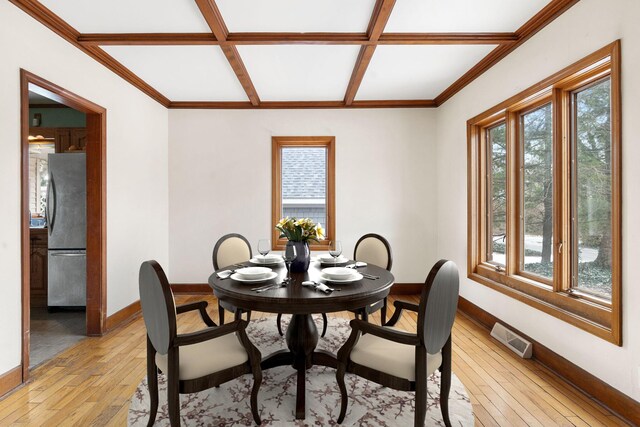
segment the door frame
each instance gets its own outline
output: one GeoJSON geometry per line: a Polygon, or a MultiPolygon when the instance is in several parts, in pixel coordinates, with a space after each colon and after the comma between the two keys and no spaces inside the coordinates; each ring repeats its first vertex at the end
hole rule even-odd
{"type": "Polygon", "coordinates": [[[37,86],[31,90],[86,114],[87,142],[86,146],[87,182],[87,240],[86,245],[87,263],[86,314],[86,332],[88,336],[99,336],[106,332],[106,294],[107,290],[106,271],[106,109],[34,74],[22,69],[20,71],[21,91],[21,225],[22,311],[22,383],[27,380],[29,372],[30,328],[30,241],[29,196],[29,104],[28,95],[30,83],[37,86]]]}

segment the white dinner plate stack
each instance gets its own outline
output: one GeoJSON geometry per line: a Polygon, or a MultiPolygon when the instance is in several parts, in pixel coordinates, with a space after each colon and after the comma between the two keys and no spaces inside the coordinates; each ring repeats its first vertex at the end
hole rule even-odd
{"type": "Polygon", "coordinates": [[[235,273],[231,275],[231,279],[243,282],[258,282],[270,280],[277,277],[277,273],[266,267],[244,267],[246,268],[237,269],[235,273]]]}
{"type": "Polygon", "coordinates": [[[317,258],[321,265],[340,265],[345,264],[349,261],[347,257],[342,256],[342,255],[336,258],[335,258],[329,254],[320,254],[317,258]]]}
{"type": "Polygon", "coordinates": [[[265,265],[263,266],[272,265],[276,265],[280,264],[284,262],[284,260],[281,255],[277,254],[269,254],[265,255],[257,255],[249,260],[253,265],[265,265]]]}
{"type": "Polygon", "coordinates": [[[342,267],[332,267],[330,268],[326,268],[321,271],[321,277],[325,280],[332,282],[339,283],[348,283],[360,280],[364,277],[355,270],[350,268],[342,267]]]}

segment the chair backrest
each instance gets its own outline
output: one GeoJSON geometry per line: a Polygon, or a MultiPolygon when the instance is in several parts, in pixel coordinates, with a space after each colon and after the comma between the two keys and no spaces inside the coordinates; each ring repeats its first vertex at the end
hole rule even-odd
{"type": "Polygon", "coordinates": [[[176,311],[174,298],[165,274],[159,263],[154,260],[142,262],[139,273],[139,288],[143,317],[147,330],[147,334],[153,346],[158,353],[162,354],[166,354],[172,345],[177,332],[176,321],[176,311]]]}
{"type": "Polygon", "coordinates": [[[430,354],[435,354],[441,350],[450,336],[456,314],[459,292],[459,276],[457,267],[454,262],[443,259],[437,262],[431,270],[426,280],[421,296],[418,317],[418,335],[430,354]]]}
{"type": "Polygon", "coordinates": [[[358,261],[362,261],[373,264],[386,269],[390,272],[393,263],[391,248],[389,242],[381,235],[373,233],[369,233],[364,235],[358,240],[354,249],[354,260],[358,261]]]}
{"type": "Polygon", "coordinates": [[[252,250],[249,242],[244,236],[235,233],[231,233],[220,238],[216,243],[213,250],[212,259],[214,270],[234,264],[249,261],[252,257],[252,250]]]}

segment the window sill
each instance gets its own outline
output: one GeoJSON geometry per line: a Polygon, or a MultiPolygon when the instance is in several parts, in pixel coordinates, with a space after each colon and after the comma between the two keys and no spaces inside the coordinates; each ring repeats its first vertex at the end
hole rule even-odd
{"type": "Polygon", "coordinates": [[[556,292],[541,286],[534,288],[535,296],[504,282],[518,280],[512,277],[508,278],[502,274],[490,271],[482,266],[478,266],[477,271],[468,273],[468,278],[479,283],[557,318],[618,346],[622,345],[621,333],[610,326],[614,323],[612,310],[589,301],[573,297],[568,294],[556,292]]]}

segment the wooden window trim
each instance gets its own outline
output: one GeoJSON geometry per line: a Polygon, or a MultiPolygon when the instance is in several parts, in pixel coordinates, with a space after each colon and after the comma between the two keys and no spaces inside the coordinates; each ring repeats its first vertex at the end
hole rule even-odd
{"type": "Polygon", "coordinates": [[[620,41],[617,40],[490,109],[467,122],[468,144],[468,277],[473,280],[540,310],[617,345],[622,345],[621,221],[621,132],[620,41]],[[571,196],[570,161],[571,151],[568,144],[559,141],[572,141],[570,93],[599,81],[607,75],[611,80],[612,233],[612,293],[610,302],[592,295],[570,289],[571,237],[570,216],[571,196]],[[552,281],[521,271],[519,263],[521,252],[520,224],[521,206],[520,174],[519,123],[521,115],[549,102],[553,105],[554,158],[553,163],[554,196],[553,231],[554,269],[552,281]],[[507,174],[507,265],[505,271],[498,271],[495,265],[486,262],[486,204],[487,196],[486,129],[502,121],[507,123],[507,174]]]}
{"type": "Polygon", "coordinates": [[[279,233],[275,228],[275,226],[281,218],[280,217],[282,210],[281,202],[282,198],[281,165],[281,151],[283,147],[321,147],[327,149],[327,185],[326,194],[327,224],[322,224],[325,229],[325,240],[318,242],[310,242],[311,249],[322,250],[326,250],[331,240],[335,238],[336,233],[335,220],[335,137],[331,136],[274,136],[272,139],[272,214],[271,218],[272,232],[272,246],[273,250],[283,250],[288,240],[279,238],[279,233]]]}

